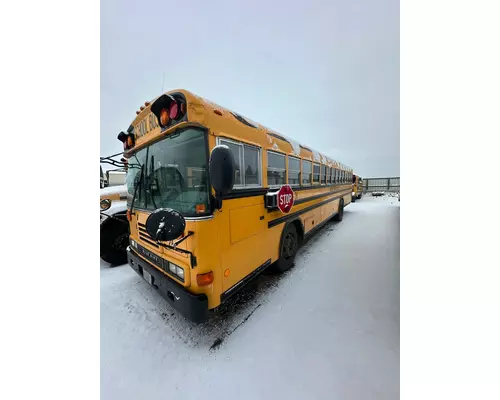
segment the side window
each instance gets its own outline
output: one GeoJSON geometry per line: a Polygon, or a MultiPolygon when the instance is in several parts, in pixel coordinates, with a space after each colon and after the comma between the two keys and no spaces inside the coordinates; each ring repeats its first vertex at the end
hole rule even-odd
{"type": "Polygon", "coordinates": [[[337,182],[337,172],[336,168],[332,168],[332,175],[333,183],[336,184],[337,182]]]}
{"type": "Polygon", "coordinates": [[[325,167],[326,171],[326,184],[330,184],[331,182],[331,168],[329,167],[325,167]]]}
{"type": "Polygon", "coordinates": [[[312,182],[311,177],[312,179],[312,165],[311,161],[308,161],[302,160],[302,184],[305,185],[310,185],[312,182]]]}
{"type": "Polygon", "coordinates": [[[313,167],[313,183],[319,183],[320,179],[320,167],[318,164],[314,164],[313,167]]]}
{"type": "Polygon", "coordinates": [[[243,184],[241,172],[242,156],[243,158],[242,149],[242,145],[227,141],[223,140],[220,140],[220,143],[228,146],[232,153],[234,158],[235,164],[235,177],[234,186],[242,186],[243,184]]]}
{"type": "Polygon", "coordinates": [[[236,188],[257,186],[261,186],[260,157],[260,150],[253,146],[221,139],[220,143],[228,146],[232,153],[235,161],[235,182],[234,184],[236,188]]]}
{"type": "Polygon", "coordinates": [[[260,164],[259,149],[252,146],[243,145],[244,149],[244,153],[243,162],[245,172],[244,173],[244,186],[260,186],[260,164]]]}
{"type": "Polygon", "coordinates": [[[326,184],[326,172],[327,168],[323,165],[322,164],[320,168],[321,180],[321,184],[326,184]]]}
{"type": "Polygon", "coordinates": [[[300,159],[299,159],[292,157],[288,157],[288,184],[292,186],[296,185],[300,185],[300,159]]]}
{"type": "Polygon", "coordinates": [[[286,184],[286,180],[285,173],[286,175],[285,155],[277,153],[267,152],[267,176],[268,186],[276,186],[286,184]]]}

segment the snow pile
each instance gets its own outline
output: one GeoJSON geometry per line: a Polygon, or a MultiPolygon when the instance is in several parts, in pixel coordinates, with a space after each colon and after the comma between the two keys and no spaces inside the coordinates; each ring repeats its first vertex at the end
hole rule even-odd
{"type": "Polygon", "coordinates": [[[107,196],[117,194],[127,194],[128,188],[127,190],[127,185],[120,185],[116,186],[112,186],[100,189],[100,196],[107,196]]]}
{"type": "Polygon", "coordinates": [[[173,310],[153,289],[128,266],[109,268],[101,261],[101,399],[145,399],[158,397],[190,399],[208,398],[249,400],[260,399],[399,399],[399,203],[388,198],[364,197],[359,201],[346,207],[342,223],[329,222],[301,248],[297,256],[295,266],[284,275],[261,275],[252,285],[214,313],[209,321],[200,325],[191,324],[173,310]]]}

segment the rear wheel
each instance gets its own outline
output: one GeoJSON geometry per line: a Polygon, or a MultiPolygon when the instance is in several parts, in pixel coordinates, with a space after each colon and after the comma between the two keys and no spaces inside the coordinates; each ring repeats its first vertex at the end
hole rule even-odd
{"type": "Polygon", "coordinates": [[[101,228],[100,237],[100,257],[105,261],[112,265],[119,265],[127,263],[127,258],[126,249],[129,244],[129,234],[128,225],[124,222],[112,219],[103,223],[106,224],[101,228]]]}
{"type": "Polygon", "coordinates": [[[280,253],[280,257],[275,264],[273,269],[277,272],[284,272],[292,267],[294,263],[295,256],[299,246],[299,239],[297,231],[295,225],[290,224],[285,228],[285,232],[283,234],[283,239],[281,243],[280,253]]]}
{"type": "Polygon", "coordinates": [[[343,217],[344,209],[344,201],[345,200],[341,199],[339,204],[339,208],[338,213],[334,216],[334,220],[337,221],[342,221],[343,217]]]}

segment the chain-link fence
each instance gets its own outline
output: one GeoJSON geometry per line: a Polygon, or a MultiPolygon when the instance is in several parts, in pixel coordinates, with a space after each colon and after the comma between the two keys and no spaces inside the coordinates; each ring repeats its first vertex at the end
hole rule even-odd
{"type": "Polygon", "coordinates": [[[363,193],[378,191],[391,192],[400,192],[400,177],[385,177],[383,178],[363,178],[363,193]]]}

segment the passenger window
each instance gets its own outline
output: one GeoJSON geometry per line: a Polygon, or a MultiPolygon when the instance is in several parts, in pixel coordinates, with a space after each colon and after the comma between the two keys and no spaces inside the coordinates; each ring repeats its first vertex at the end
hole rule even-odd
{"type": "Polygon", "coordinates": [[[235,178],[234,185],[237,186],[241,186],[243,185],[241,173],[242,148],[242,145],[237,144],[230,142],[222,140],[219,142],[224,145],[228,146],[233,156],[235,163],[235,178]]]}
{"type": "Polygon", "coordinates": [[[286,180],[285,173],[286,175],[285,155],[271,152],[267,152],[267,174],[268,186],[276,186],[286,184],[286,180]]]}
{"type": "Polygon", "coordinates": [[[240,143],[236,143],[232,141],[221,139],[219,143],[229,147],[233,155],[235,163],[235,180],[234,185],[236,188],[240,188],[248,186],[261,186],[260,159],[260,150],[256,147],[240,143]]]}
{"type": "Polygon", "coordinates": [[[318,164],[314,164],[313,167],[313,182],[315,183],[319,183],[320,179],[320,166],[318,164]]]}
{"type": "Polygon", "coordinates": [[[311,182],[312,176],[312,163],[309,161],[302,160],[302,184],[305,185],[310,185],[312,181],[311,182]]]}
{"type": "Polygon", "coordinates": [[[321,184],[326,184],[326,170],[327,168],[323,165],[321,165],[320,168],[321,180],[321,184]]]}
{"type": "Polygon", "coordinates": [[[300,159],[299,159],[292,157],[288,157],[288,184],[292,186],[295,185],[300,185],[300,159]]]}
{"type": "Polygon", "coordinates": [[[259,176],[260,178],[259,153],[259,149],[245,145],[244,146],[244,165],[245,171],[244,186],[256,186],[260,185],[259,176]]]}

